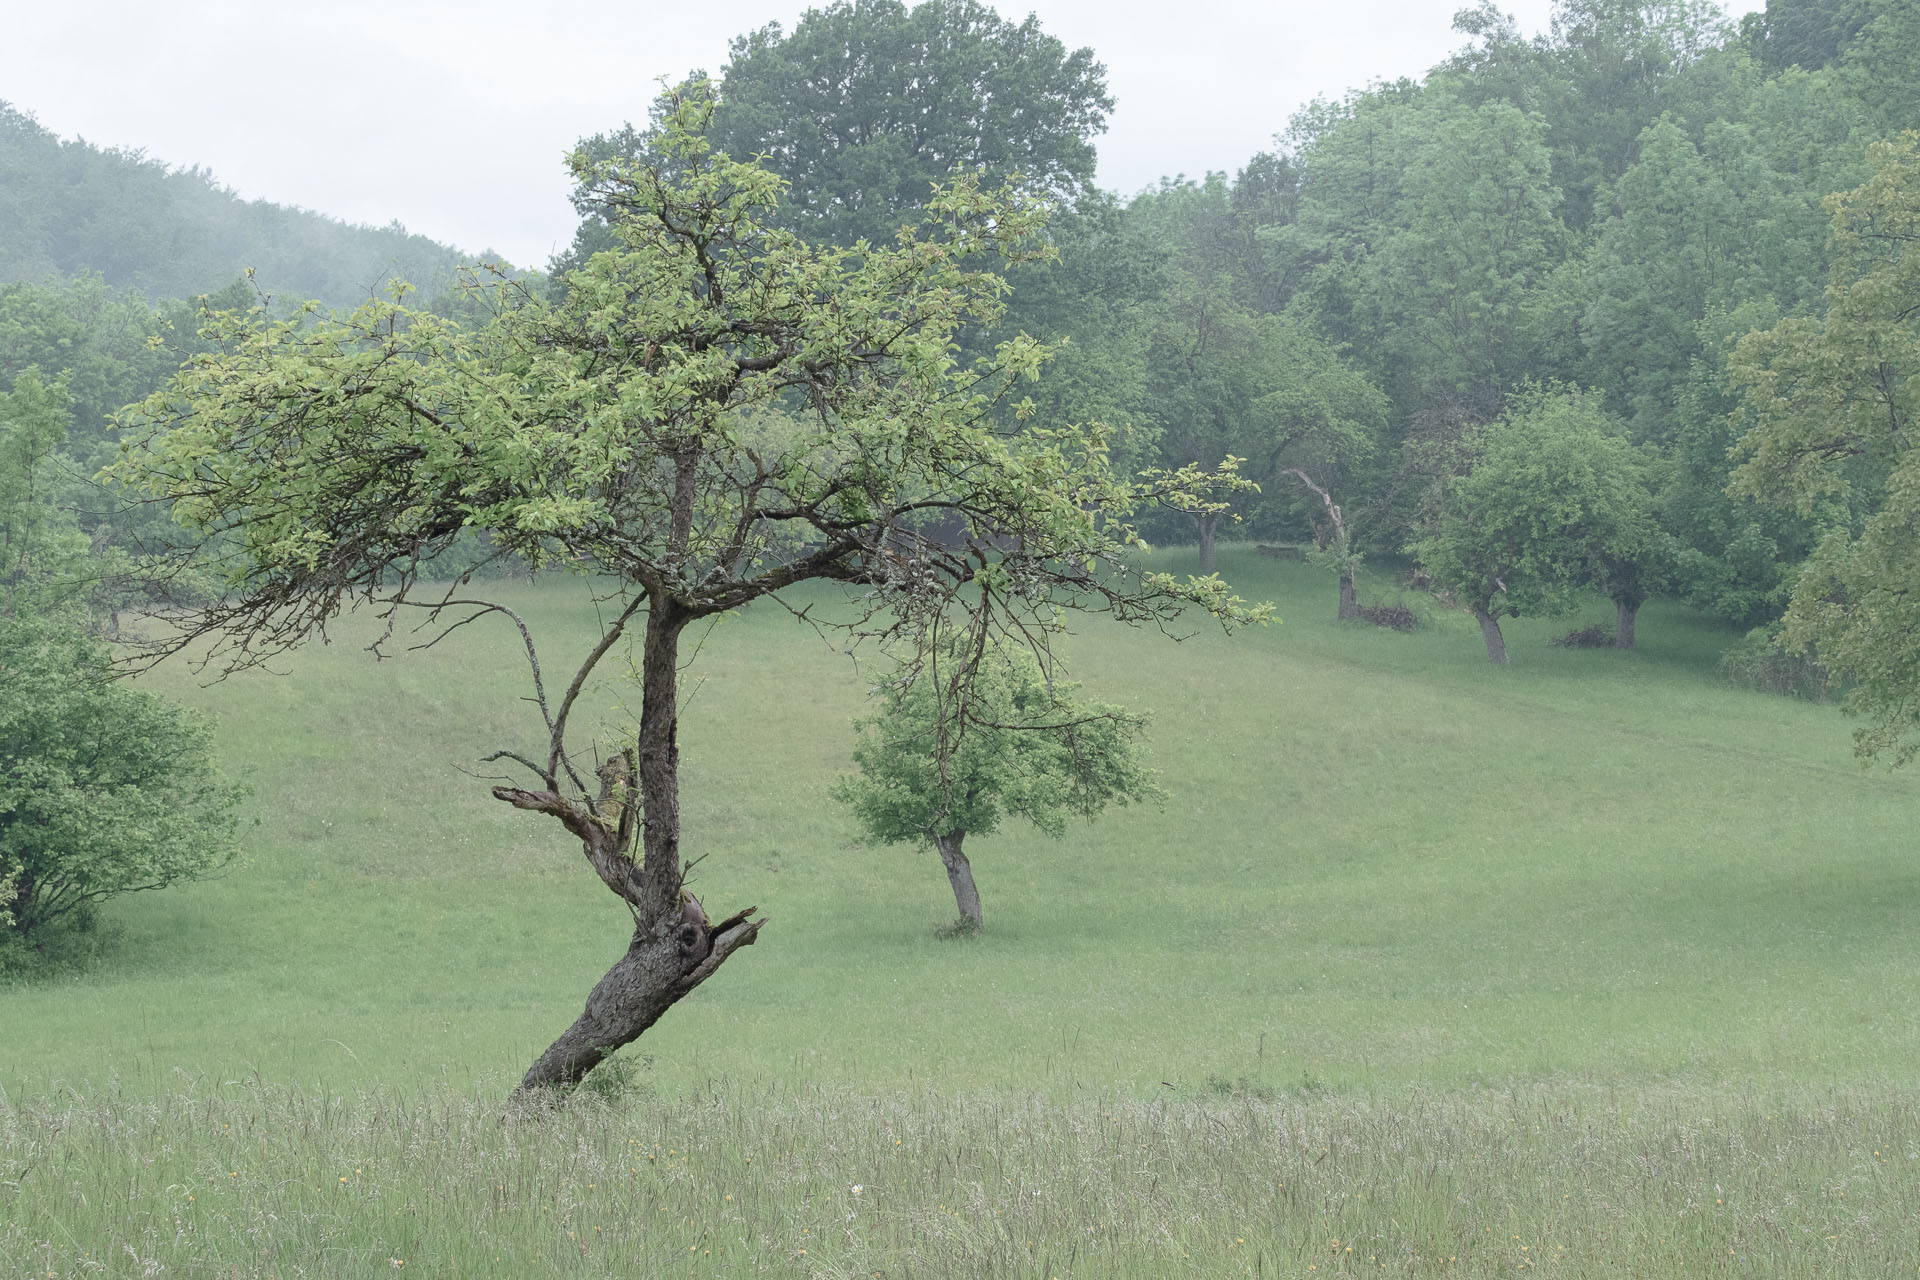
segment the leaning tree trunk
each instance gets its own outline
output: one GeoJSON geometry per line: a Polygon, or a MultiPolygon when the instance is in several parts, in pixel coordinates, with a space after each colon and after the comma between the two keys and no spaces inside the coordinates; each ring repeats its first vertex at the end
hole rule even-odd
{"type": "Polygon", "coordinates": [[[1616,649],[1630,650],[1634,647],[1636,615],[1640,600],[1616,599],[1616,627],[1613,645],[1616,649]]]}
{"type": "Polygon", "coordinates": [[[1206,574],[1214,573],[1217,567],[1216,544],[1216,533],[1220,517],[1218,513],[1192,517],[1197,531],[1199,559],[1199,572],[1206,574]]]}
{"type": "Polygon", "coordinates": [[[934,837],[934,842],[947,872],[961,916],[970,921],[975,929],[984,927],[980,902],[969,861],[961,850],[966,831],[955,831],[934,837]]]}
{"type": "Polygon", "coordinates": [[[606,1058],[638,1037],[674,1004],[711,975],[732,952],[755,941],[763,921],[749,921],[753,907],[714,925],[681,885],[676,726],[677,642],[692,614],[656,597],[650,604],[641,666],[642,704],[638,741],[630,757],[615,757],[600,768],[600,792],[593,802],[500,786],[493,793],[518,807],[550,813],[581,841],[585,855],[608,888],[629,905],[635,926],[625,956],[595,985],[580,1016],[535,1062],[514,1091],[517,1098],[545,1089],[569,1089],[606,1058]]]}
{"type": "Polygon", "coordinates": [[[1496,616],[1476,607],[1473,612],[1480,625],[1490,661],[1503,666],[1508,660],[1506,645],[1496,616]]]}

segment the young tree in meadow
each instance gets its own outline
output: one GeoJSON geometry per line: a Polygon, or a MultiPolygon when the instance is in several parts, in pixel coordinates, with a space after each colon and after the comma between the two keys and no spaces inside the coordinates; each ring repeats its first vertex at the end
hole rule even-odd
{"type": "Polygon", "coordinates": [[[946,871],[966,932],[984,927],[981,902],[963,843],[969,835],[991,835],[1008,816],[1025,818],[1048,837],[1062,836],[1069,816],[1093,817],[1108,805],[1155,799],[1159,794],[1137,752],[1146,721],[1117,707],[1074,699],[1075,686],[1050,680],[1030,653],[962,638],[932,646],[881,692],[884,709],[855,723],[860,737],[853,754],[859,773],[844,778],[835,790],[869,838],[886,843],[932,843],[946,871]]]}
{"type": "Polygon", "coordinates": [[[776,225],[783,180],[712,149],[712,94],[694,86],[674,94],[642,161],[574,159],[575,175],[612,219],[621,247],[592,256],[556,299],[508,280],[474,284],[494,315],[477,329],[394,300],[374,300],[345,317],[226,315],[213,326],[220,343],[146,404],[121,477],[170,502],[228,588],[222,599],[178,618],[166,650],[216,640],[215,661],[244,666],[303,642],[356,602],[424,620],[428,644],[489,613],[514,623],[526,645],[540,738],[487,756],[525,771],[527,785],[495,785],[496,799],[558,821],[633,921],[626,952],[589,995],[585,1011],[528,1070],[516,1092],[571,1087],[759,936],[751,907],[714,921],[684,893],[677,726],[686,628],[813,580],[854,585],[871,630],[919,636],[932,618],[958,618],[980,638],[1012,626],[1044,643],[1068,608],[1172,627],[1193,608],[1229,624],[1258,617],[1217,582],[1143,571],[1130,518],[1146,502],[1190,503],[1235,478],[1188,469],[1133,481],[1110,471],[1101,427],[1031,422],[1009,433],[991,409],[1045,362],[1045,348],[1017,336],[972,365],[954,359],[955,330],[998,318],[1003,282],[981,264],[1036,251],[1045,211],[1017,193],[962,180],[932,197],[922,228],[861,253],[809,243],[776,225]],[[582,573],[603,621],[597,642],[555,682],[522,619],[463,587],[423,589],[421,566],[466,532],[485,533],[496,552],[582,573]],[[632,654],[641,712],[633,738],[588,748],[573,729],[588,682],[616,646],[632,654]]]}
{"type": "Polygon", "coordinates": [[[1831,271],[1823,315],[1791,318],[1741,339],[1728,363],[1729,377],[1755,424],[1737,446],[1731,490],[1740,496],[1793,508],[1826,528],[1794,587],[1784,624],[1784,642],[1791,652],[1810,656],[1847,681],[1846,709],[1870,721],[1855,733],[1856,751],[1864,758],[1885,755],[1902,765],[1920,753],[1920,483],[1920,451],[1913,442],[1920,416],[1920,138],[1910,132],[1870,148],[1873,175],[1865,185],[1832,199],[1831,271]]]}
{"type": "Polygon", "coordinates": [[[1429,533],[1410,548],[1437,586],[1446,590],[1479,621],[1490,661],[1503,665],[1508,659],[1500,618],[1551,615],[1565,610],[1577,588],[1594,582],[1601,558],[1611,555],[1626,560],[1642,547],[1650,520],[1644,474],[1627,441],[1613,428],[1592,392],[1550,387],[1516,395],[1505,417],[1475,432],[1466,443],[1469,470],[1446,481],[1439,509],[1429,533]]]}

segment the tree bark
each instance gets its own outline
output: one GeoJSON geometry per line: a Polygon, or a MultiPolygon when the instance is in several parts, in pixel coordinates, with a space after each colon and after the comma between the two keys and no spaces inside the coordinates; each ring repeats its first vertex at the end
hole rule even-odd
{"type": "Polygon", "coordinates": [[[1635,600],[1616,599],[1616,627],[1613,645],[1616,649],[1630,650],[1634,647],[1636,615],[1640,602],[1635,600]]]}
{"type": "Polygon", "coordinates": [[[1337,615],[1338,620],[1357,620],[1360,616],[1353,570],[1344,568],[1339,575],[1339,599],[1337,615]]]}
{"type": "Polygon", "coordinates": [[[966,833],[962,830],[934,837],[934,842],[947,872],[961,916],[971,921],[976,929],[983,927],[983,917],[979,898],[968,860],[962,851],[962,843],[966,833]]]}
{"type": "Polygon", "coordinates": [[[594,988],[581,1015],[537,1060],[514,1091],[516,1098],[544,1089],[570,1089],[604,1059],[639,1036],[739,948],[754,943],[763,921],[748,921],[752,907],[713,927],[697,903],[683,896],[679,836],[677,720],[677,646],[680,633],[695,614],[657,595],[650,603],[641,662],[641,725],[632,758],[634,778],[623,756],[601,765],[599,796],[591,802],[572,800],[550,791],[528,792],[499,786],[493,794],[519,807],[549,812],[581,840],[585,856],[608,887],[630,907],[635,927],[626,953],[594,988]]]}
{"type": "Polygon", "coordinates": [[[1507,650],[1497,617],[1478,608],[1474,608],[1473,612],[1480,625],[1490,661],[1503,666],[1508,660],[1507,650]]]}
{"type": "Polygon", "coordinates": [[[1220,518],[1218,514],[1193,517],[1198,537],[1199,573],[1208,574],[1215,572],[1217,567],[1216,544],[1216,535],[1218,523],[1220,518]]]}

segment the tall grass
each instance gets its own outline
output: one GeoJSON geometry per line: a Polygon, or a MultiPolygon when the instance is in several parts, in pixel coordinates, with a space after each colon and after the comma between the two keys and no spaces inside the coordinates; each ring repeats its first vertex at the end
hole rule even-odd
{"type": "Polygon", "coordinates": [[[583,1097],[554,1112],[503,1115],[497,1103],[437,1094],[296,1095],[251,1086],[193,1095],[54,1097],[0,1110],[9,1181],[0,1184],[0,1265],[10,1275],[361,1277],[397,1273],[459,1277],[594,1276],[1590,1276],[1595,1277],[1913,1275],[1920,1266],[1920,1099],[1904,1088],[1702,1098],[1664,1088],[1624,1091],[1560,1084],[1371,1095],[1247,1094],[1225,1085],[1197,1096],[1047,1099],[1025,1094],[904,1091],[878,1095],[774,1083],[717,1084],[671,1096],[583,1097]]]}

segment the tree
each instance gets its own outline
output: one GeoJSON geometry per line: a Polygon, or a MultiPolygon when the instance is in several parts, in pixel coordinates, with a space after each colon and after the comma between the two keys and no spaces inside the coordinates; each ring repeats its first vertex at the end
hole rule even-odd
{"type": "Polygon", "coordinates": [[[1504,665],[1508,656],[1499,618],[1552,614],[1565,608],[1575,588],[1595,579],[1597,560],[1606,555],[1627,558],[1645,535],[1647,500],[1639,468],[1626,440],[1610,428],[1594,393],[1558,388],[1535,389],[1516,395],[1507,414],[1467,439],[1468,471],[1446,482],[1441,507],[1429,533],[1410,548],[1437,585],[1447,590],[1479,620],[1490,661],[1504,665]]]}
{"type": "Polygon", "coordinates": [[[0,941],[22,941],[54,925],[84,923],[97,902],[113,895],[165,886],[211,873],[231,858],[238,791],[223,782],[212,765],[209,730],[202,720],[151,695],[112,683],[108,646],[86,633],[83,605],[100,567],[71,512],[55,502],[68,404],[64,383],[47,384],[28,369],[0,399],[0,941]]]}
{"type": "Polygon", "coordinates": [[[1113,102],[1091,49],[1072,50],[1042,31],[1034,14],[1016,26],[976,0],[923,0],[911,9],[899,0],[838,0],[805,13],[789,34],[775,23],[734,39],[722,79],[722,105],[715,121],[715,146],[740,159],[758,156],[790,184],[784,218],[796,229],[844,245],[862,237],[883,245],[924,206],[933,187],[959,170],[983,170],[992,182],[1013,181],[1024,191],[1069,200],[1091,188],[1096,158],[1091,138],[1104,131],[1113,102]]]}
{"type": "Polygon", "coordinates": [[[1920,505],[1920,456],[1912,436],[1920,408],[1920,136],[1910,132],[1869,149],[1874,174],[1863,186],[1832,198],[1831,268],[1824,315],[1792,318],[1741,339],[1728,362],[1729,381],[1752,417],[1752,428],[1738,444],[1730,490],[1737,495],[1791,507],[1821,526],[1823,535],[1794,587],[1782,637],[1789,651],[1812,657],[1849,683],[1844,707],[1870,721],[1855,732],[1856,751],[1865,759],[1885,754],[1901,765],[1920,752],[1920,505]]]}
{"type": "Polygon", "coordinates": [[[223,780],[212,762],[210,729],[203,719],[150,694],[113,682],[109,648],[55,617],[0,617],[0,880],[13,934],[24,939],[52,925],[85,921],[93,905],[108,897],[204,877],[228,863],[236,851],[233,836],[241,791],[223,780]]]}
{"type": "Polygon", "coordinates": [[[384,298],[341,318],[226,315],[214,325],[221,348],[197,360],[142,411],[151,427],[119,474],[170,501],[228,585],[226,597],[187,616],[168,648],[198,637],[225,638],[218,657],[241,665],[306,640],[349,604],[376,601],[391,619],[410,606],[446,631],[491,613],[515,622],[525,643],[544,740],[489,756],[525,768],[533,784],[494,786],[497,799],[556,819],[580,844],[590,868],[633,915],[631,941],[574,1024],[529,1068],[517,1092],[572,1086],[759,935],[750,907],[714,923],[683,894],[677,721],[685,629],[813,579],[859,586],[868,630],[915,636],[949,615],[981,637],[1013,624],[1044,640],[1067,607],[1173,627],[1191,606],[1231,624],[1257,617],[1218,582],[1142,571],[1130,518],[1145,502],[1193,502],[1211,481],[1194,469],[1128,481],[1108,468],[1101,427],[1029,423],[1009,433],[989,410],[1044,361],[1044,347],[1017,336],[971,366],[953,356],[956,328],[997,318],[1002,281],[980,265],[987,255],[1032,252],[1044,215],[1032,200],[964,178],[931,199],[923,228],[862,253],[812,244],[774,226],[782,179],[712,148],[710,93],[681,91],[642,162],[574,156],[575,178],[598,192],[622,243],[571,274],[559,299],[509,281],[475,281],[495,315],[477,329],[384,298]],[[532,633],[503,605],[418,586],[420,566],[462,533],[478,531],[501,553],[590,575],[606,622],[562,690],[548,688],[532,633]],[[568,733],[597,664],[623,640],[638,650],[639,729],[592,764],[568,733]]]}
{"type": "MultiPolygon", "coordinates": [[[[1334,467],[1370,453],[1386,419],[1386,400],[1309,321],[1296,314],[1253,317],[1232,300],[1230,282],[1220,277],[1202,280],[1178,272],[1154,322],[1145,404],[1159,435],[1161,457],[1169,464],[1212,468],[1232,460],[1251,460],[1251,473],[1263,481],[1276,478],[1285,462],[1303,460],[1334,467]]],[[[1239,518],[1222,503],[1206,501],[1187,513],[1197,539],[1200,571],[1211,574],[1216,566],[1216,541],[1222,521],[1239,518]]]]}
{"type": "Polygon", "coordinates": [[[932,842],[946,870],[966,930],[984,926],[980,900],[963,843],[968,835],[990,835],[1006,815],[1026,818],[1049,837],[1063,836],[1068,816],[1092,817],[1109,804],[1152,799],[1158,794],[1135,749],[1145,721],[1114,706],[1074,700],[1075,685],[1056,683],[1023,651],[973,644],[966,637],[936,645],[882,690],[884,710],[857,722],[860,740],[853,753],[859,772],[842,780],[835,790],[869,838],[888,843],[932,842]]]}

